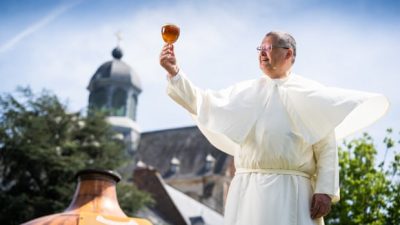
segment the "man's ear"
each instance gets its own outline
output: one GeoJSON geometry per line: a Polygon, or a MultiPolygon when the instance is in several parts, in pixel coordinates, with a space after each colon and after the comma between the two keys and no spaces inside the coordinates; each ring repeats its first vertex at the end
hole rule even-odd
{"type": "Polygon", "coordinates": [[[285,56],[285,59],[290,59],[293,55],[293,49],[289,48],[285,56]]]}

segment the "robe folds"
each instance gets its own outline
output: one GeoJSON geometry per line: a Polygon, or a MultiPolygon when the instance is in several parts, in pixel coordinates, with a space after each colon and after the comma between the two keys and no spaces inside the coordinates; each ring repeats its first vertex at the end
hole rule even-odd
{"type": "Polygon", "coordinates": [[[312,195],[316,193],[329,194],[334,202],[339,200],[339,177],[336,141],[369,125],[384,115],[390,105],[387,98],[381,94],[329,87],[295,74],[281,79],[272,79],[266,76],[251,80],[244,81],[220,91],[204,90],[198,88],[191,83],[184,73],[180,73],[168,81],[167,93],[175,101],[189,111],[199,128],[212,145],[234,157],[236,172],[230,186],[225,209],[225,225],[300,225],[323,224],[323,218],[312,220],[309,213],[312,195]]]}

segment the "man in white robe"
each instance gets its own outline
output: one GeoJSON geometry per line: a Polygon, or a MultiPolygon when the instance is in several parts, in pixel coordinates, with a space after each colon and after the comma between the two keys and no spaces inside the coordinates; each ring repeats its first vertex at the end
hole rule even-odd
{"type": "Polygon", "coordinates": [[[220,91],[201,90],[193,85],[178,67],[174,53],[173,45],[165,44],[160,55],[160,64],[168,73],[168,95],[175,101],[191,113],[199,128],[211,143],[219,149],[234,156],[236,173],[231,183],[225,209],[225,225],[302,225],[323,224],[323,217],[331,211],[331,202],[339,201],[339,179],[336,141],[374,122],[386,112],[389,104],[384,95],[327,87],[292,73],[291,69],[296,57],[296,42],[290,34],[279,32],[271,32],[266,35],[258,49],[260,68],[264,75],[257,79],[242,82],[220,91]]]}

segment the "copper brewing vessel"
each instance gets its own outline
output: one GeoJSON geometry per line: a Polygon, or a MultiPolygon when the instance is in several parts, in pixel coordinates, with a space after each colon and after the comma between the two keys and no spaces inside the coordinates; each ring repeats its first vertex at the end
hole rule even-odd
{"type": "Polygon", "coordinates": [[[86,170],[83,170],[77,173],[78,181],[77,187],[71,203],[67,209],[63,212],[38,218],[25,223],[22,225],[100,225],[109,224],[132,225],[151,225],[151,223],[145,219],[133,218],[127,217],[120,207],[117,199],[116,190],[116,183],[120,181],[120,176],[115,172],[107,170],[97,170],[90,169],[86,170]]]}

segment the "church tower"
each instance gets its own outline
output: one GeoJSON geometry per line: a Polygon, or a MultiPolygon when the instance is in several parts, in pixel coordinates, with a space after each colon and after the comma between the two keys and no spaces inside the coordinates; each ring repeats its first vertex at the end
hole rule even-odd
{"type": "Polygon", "coordinates": [[[113,129],[120,133],[119,137],[126,143],[128,153],[133,154],[136,150],[139,144],[140,138],[140,129],[136,121],[136,115],[138,103],[138,97],[142,90],[139,77],[128,64],[121,60],[123,53],[120,47],[116,47],[112,52],[113,59],[102,64],[93,75],[87,88],[90,92],[89,99],[89,107],[106,112],[108,121],[112,125],[113,129]]]}

